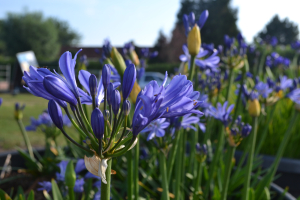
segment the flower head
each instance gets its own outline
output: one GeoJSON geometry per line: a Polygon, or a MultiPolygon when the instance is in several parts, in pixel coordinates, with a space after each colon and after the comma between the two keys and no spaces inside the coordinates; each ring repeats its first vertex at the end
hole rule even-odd
{"type": "Polygon", "coordinates": [[[166,118],[162,118],[155,120],[150,123],[146,128],[141,131],[143,133],[149,132],[147,139],[147,141],[151,140],[152,139],[156,136],[157,137],[163,137],[165,134],[165,129],[171,124],[168,122],[166,122],[166,118]]]}
{"type": "Polygon", "coordinates": [[[217,107],[215,108],[212,106],[209,108],[208,113],[210,115],[216,119],[220,121],[227,127],[230,121],[231,121],[230,114],[234,107],[233,103],[232,105],[230,105],[227,109],[228,102],[226,101],[223,105],[223,106],[219,103],[217,103],[217,107]]]}
{"type": "Polygon", "coordinates": [[[45,190],[49,193],[52,189],[52,183],[49,181],[43,181],[38,183],[40,187],[41,188],[37,188],[38,191],[42,191],[45,190]]]}

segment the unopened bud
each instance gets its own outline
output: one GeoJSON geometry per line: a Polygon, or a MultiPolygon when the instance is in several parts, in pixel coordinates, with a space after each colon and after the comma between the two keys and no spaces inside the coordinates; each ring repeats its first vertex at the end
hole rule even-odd
{"type": "Polygon", "coordinates": [[[254,99],[252,100],[248,100],[248,102],[249,106],[248,111],[251,116],[256,117],[260,115],[260,111],[261,109],[260,104],[258,100],[259,99],[254,99]]]}
{"type": "Polygon", "coordinates": [[[91,74],[90,78],[89,76],[89,84],[90,92],[91,96],[96,96],[97,94],[97,79],[95,75],[94,74],[91,74]]]}
{"type": "Polygon", "coordinates": [[[200,30],[197,24],[196,24],[189,33],[188,35],[187,42],[188,49],[191,56],[196,56],[199,52],[201,44],[200,30]]]}
{"type": "Polygon", "coordinates": [[[111,56],[114,67],[115,67],[120,75],[123,76],[124,72],[126,68],[126,65],[124,60],[122,56],[115,47],[113,47],[111,52],[111,56]]]}
{"type": "Polygon", "coordinates": [[[125,100],[123,104],[123,107],[124,115],[127,116],[129,115],[131,108],[131,106],[130,101],[126,100],[125,100]]]}

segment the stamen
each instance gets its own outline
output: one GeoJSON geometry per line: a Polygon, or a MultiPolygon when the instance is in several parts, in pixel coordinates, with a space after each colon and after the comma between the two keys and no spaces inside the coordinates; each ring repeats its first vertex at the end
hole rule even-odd
{"type": "Polygon", "coordinates": [[[140,109],[141,111],[143,109],[143,105],[140,109]]]}
{"type": "Polygon", "coordinates": [[[169,107],[167,107],[166,109],[167,113],[169,111],[169,107]]]}

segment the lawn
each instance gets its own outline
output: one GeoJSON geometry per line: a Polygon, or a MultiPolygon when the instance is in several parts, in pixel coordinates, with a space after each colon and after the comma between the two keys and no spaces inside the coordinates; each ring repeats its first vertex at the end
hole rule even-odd
{"type": "MultiPolygon", "coordinates": [[[[14,96],[10,94],[0,94],[0,98],[3,98],[2,106],[0,106],[0,151],[13,150],[17,147],[25,148],[25,146],[22,135],[16,122],[14,118],[15,103],[20,103],[21,105],[26,104],[25,108],[23,112],[23,120],[24,126],[30,125],[30,117],[37,118],[43,111],[43,110],[47,109],[47,105],[48,101],[44,99],[36,97],[30,94],[20,94],[14,96]]],[[[28,132],[31,144],[35,147],[44,147],[45,142],[45,138],[42,132],[39,130],[35,132],[28,132]]],[[[61,134],[58,140],[60,144],[65,144],[65,139],[61,134]]],[[[70,128],[66,130],[69,134],[71,132],[74,134],[75,131],[70,128]]]]}

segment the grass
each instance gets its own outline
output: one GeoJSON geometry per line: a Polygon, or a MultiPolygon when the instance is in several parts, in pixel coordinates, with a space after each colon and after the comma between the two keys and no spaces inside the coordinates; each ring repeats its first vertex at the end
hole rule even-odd
{"type": "MultiPolygon", "coordinates": [[[[15,103],[19,103],[21,105],[26,104],[25,108],[23,111],[23,120],[24,126],[30,125],[30,117],[37,118],[46,108],[47,110],[47,105],[48,101],[44,99],[36,97],[30,94],[21,94],[13,96],[10,94],[0,94],[0,98],[3,98],[3,102],[0,108],[0,151],[13,150],[17,147],[25,148],[25,144],[17,123],[14,118],[15,103]]],[[[31,143],[33,147],[43,147],[45,144],[45,138],[43,132],[39,130],[33,132],[27,132],[31,143]]],[[[65,139],[61,133],[58,139],[60,145],[65,144],[65,139]]],[[[74,136],[75,130],[71,128],[66,129],[69,134],[74,136]]]]}

